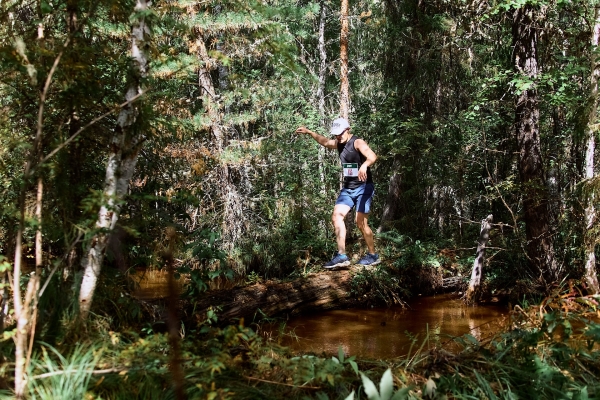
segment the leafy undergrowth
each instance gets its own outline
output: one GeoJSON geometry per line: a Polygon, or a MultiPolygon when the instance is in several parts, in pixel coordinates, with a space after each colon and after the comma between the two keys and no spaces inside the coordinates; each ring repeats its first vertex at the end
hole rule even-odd
{"type": "MultiPolygon", "coordinates": [[[[504,329],[491,337],[477,339],[469,335],[454,339],[463,349],[453,354],[441,348],[425,352],[416,347],[408,357],[384,361],[358,360],[340,352],[335,355],[295,355],[275,344],[267,343],[242,323],[224,328],[212,327],[207,322],[194,332],[180,332],[183,338],[178,363],[183,369],[186,398],[193,399],[412,399],[418,398],[523,399],[546,398],[585,399],[600,395],[600,324],[595,322],[599,317],[597,298],[577,296],[572,293],[558,293],[535,306],[515,307],[504,329]]],[[[93,342],[61,347],[60,352],[45,344],[34,354],[29,373],[29,397],[39,399],[175,399],[170,369],[171,358],[168,336],[164,334],[148,334],[143,337],[134,333],[120,333],[98,330],[93,342]]],[[[4,377],[10,376],[10,369],[4,369],[4,377]]]]}

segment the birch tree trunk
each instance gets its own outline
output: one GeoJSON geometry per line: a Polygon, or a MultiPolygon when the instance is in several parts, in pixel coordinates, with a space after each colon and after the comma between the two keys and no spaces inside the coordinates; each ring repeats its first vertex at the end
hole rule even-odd
{"type": "MultiPolygon", "coordinates": [[[[110,153],[108,158],[103,195],[106,202],[100,209],[96,223],[96,232],[91,241],[82,262],[84,273],[81,285],[79,298],[80,316],[82,320],[86,319],[89,313],[109,238],[119,218],[121,207],[120,203],[127,192],[130,180],[133,174],[141,146],[144,140],[144,136],[136,126],[140,111],[138,103],[130,102],[120,110],[115,131],[111,142],[110,153]]],[[[142,82],[147,75],[149,62],[145,49],[149,40],[150,30],[143,14],[148,11],[150,3],[145,0],[137,0],[134,10],[134,16],[131,37],[131,56],[133,61],[132,70],[132,79],[126,92],[125,98],[129,102],[143,93],[142,82]]]]}
{"type": "Polygon", "coordinates": [[[465,295],[465,300],[468,304],[474,302],[476,297],[480,290],[481,281],[484,263],[485,261],[485,252],[493,220],[493,215],[489,214],[486,218],[481,221],[481,227],[476,254],[476,257],[474,262],[471,276],[469,286],[465,295]]]}
{"type": "Polygon", "coordinates": [[[36,311],[42,265],[42,231],[41,225],[43,190],[43,181],[41,177],[38,177],[37,193],[36,200],[36,218],[38,222],[35,238],[35,256],[36,270],[30,277],[28,282],[24,300],[21,297],[20,285],[21,276],[22,238],[23,232],[25,209],[24,204],[25,200],[25,196],[22,197],[21,222],[17,240],[17,247],[15,253],[19,260],[15,259],[14,280],[13,284],[14,290],[14,302],[15,318],[17,322],[16,331],[14,338],[15,344],[15,397],[18,399],[24,398],[26,394],[26,386],[27,382],[26,373],[28,357],[27,352],[28,337],[32,342],[34,334],[33,329],[35,322],[36,311]]]}
{"type": "MultiPolygon", "coordinates": [[[[594,11],[594,25],[592,35],[591,64],[590,89],[589,112],[586,133],[586,150],[584,178],[587,185],[595,178],[594,164],[595,140],[596,129],[594,128],[597,116],[598,96],[598,79],[600,75],[600,68],[598,64],[598,58],[596,53],[600,37],[600,10],[597,6],[594,11]]],[[[585,281],[591,294],[598,294],[600,289],[596,272],[596,259],[595,254],[596,236],[593,230],[597,218],[594,205],[595,195],[593,187],[586,190],[585,227],[584,241],[585,249],[585,281]]]]}
{"type": "MultiPolygon", "coordinates": [[[[25,225],[25,208],[27,184],[43,157],[43,114],[46,97],[52,76],[52,69],[47,78],[40,95],[36,128],[36,132],[33,144],[33,151],[26,165],[23,177],[24,185],[21,190],[20,207],[20,217],[15,250],[13,292],[14,314],[16,322],[16,330],[14,338],[15,344],[15,381],[14,385],[16,399],[25,398],[27,381],[26,374],[28,358],[26,354],[28,338],[33,342],[33,327],[35,323],[35,319],[40,277],[42,268],[42,213],[43,191],[43,177],[38,170],[35,214],[37,225],[34,241],[35,263],[35,272],[30,275],[24,300],[20,288],[22,275],[21,270],[22,254],[23,250],[22,241],[25,225]]],[[[44,39],[43,26],[40,22],[38,26],[38,41],[44,39]]],[[[60,59],[60,54],[54,61],[56,66],[60,59]]]]}
{"type": "Polygon", "coordinates": [[[548,196],[542,160],[539,127],[539,108],[536,81],[538,75],[537,52],[537,40],[536,6],[527,3],[514,11],[512,29],[515,73],[523,82],[516,96],[515,123],[519,154],[518,167],[524,191],[524,220],[526,228],[527,254],[530,263],[534,270],[539,272],[543,283],[547,285],[557,281],[559,277],[559,271],[555,257],[552,237],[549,223],[550,215],[548,207],[548,196]]]}

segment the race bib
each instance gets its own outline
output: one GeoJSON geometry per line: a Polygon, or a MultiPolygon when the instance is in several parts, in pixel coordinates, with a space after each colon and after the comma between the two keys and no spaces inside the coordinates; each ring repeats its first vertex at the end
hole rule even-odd
{"type": "Polygon", "coordinates": [[[359,171],[358,167],[358,163],[344,163],[343,165],[342,163],[343,171],[343,176],[346,177],[358,177],[358,171],[359,171]]]}

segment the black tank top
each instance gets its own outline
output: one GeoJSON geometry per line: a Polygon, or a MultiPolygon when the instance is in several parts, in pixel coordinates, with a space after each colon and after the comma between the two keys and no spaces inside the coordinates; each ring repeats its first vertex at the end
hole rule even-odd
{"type": "Polygon", "coordinates": [[[355,148],[354,143],[358,137],[353,136],[345,143],[337,143],[337,149],[343,169],[343,176],[344,188],[350,189],[354,189],[366,183],[373,183],[370,167],[367,168],[367,178],[366,182],[360,181],[357,175],[360,168],[366,159],[366,157],[355,148]]]}

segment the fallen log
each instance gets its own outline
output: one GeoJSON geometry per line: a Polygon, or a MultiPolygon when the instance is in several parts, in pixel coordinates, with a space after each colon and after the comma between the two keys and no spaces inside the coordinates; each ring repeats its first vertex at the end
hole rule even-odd
{"type": "Polygon", "coordinates": [[[206,320],[206,312],[211,309],[215,310],[220,322],[230,321],[237,318],[243,318],[248,322],[265,317],[271,317],[287,315],[295,315],[308,311],[319,311],[359,305],[360,301],[351,296],[351,286],[352,276],[363,268],[352,266],[347,269],[314,273],[292,281],[270,281],[237,288],[217,290],[208,292],[202,297],[185,305],[182,316],[184,320],[198,323],[206,320]]]}
{"type": "Polygon", "coordinates": [[[464,282],[464,278],[461,276],[451,276],[453,277],[448,277],[443,279],[442,287],[444,290],[455,289],[460,289],[464,282]]]}

